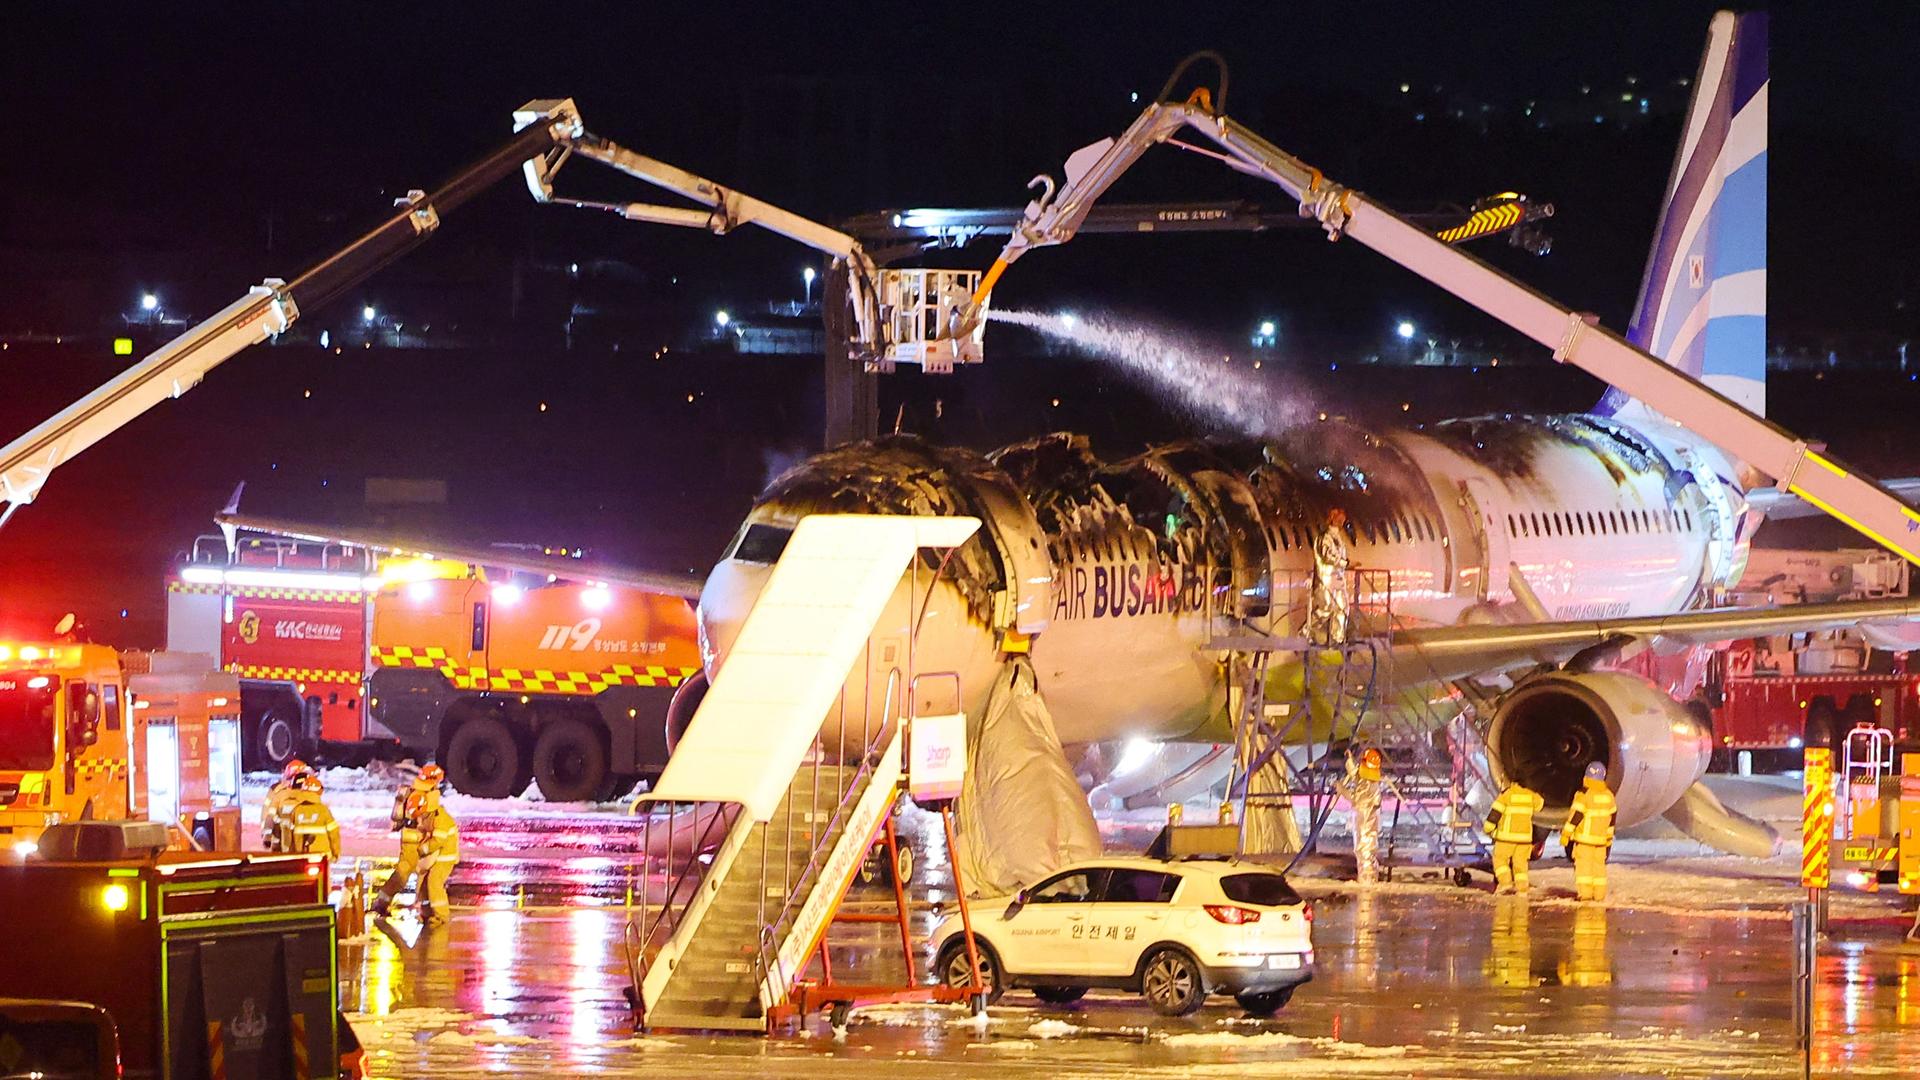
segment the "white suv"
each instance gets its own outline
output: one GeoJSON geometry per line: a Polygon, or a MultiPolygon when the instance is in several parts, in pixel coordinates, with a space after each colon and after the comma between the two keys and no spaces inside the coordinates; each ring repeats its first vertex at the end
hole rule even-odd
{"type": "MultiPolygon", "coordinates": [[[[1163,1015],[1187,1015],[1200,1008],[1209,992],[1229,992],[1248,1013],[1268,1016],[1286,1004],[1296,987],[1312,977],[1311,909],[1276,870],[1234,860],[1216,861],[1109,858],[1073,864],[1011,897],[981,899],[969,905],[987,999],[994,1002],[1009,987],[1029,987],[1043,1001],[1059,1004],[1076,1000],[1092,986],[1137,990],[1163,1015]]],[[[956,911],[934,928],[935,978],[953,986],[971,985],[971,973],[960,916],[956,911]]]]}

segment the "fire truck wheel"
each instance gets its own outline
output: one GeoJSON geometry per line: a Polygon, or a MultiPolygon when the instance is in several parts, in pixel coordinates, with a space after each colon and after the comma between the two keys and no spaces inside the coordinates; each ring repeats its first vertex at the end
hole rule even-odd
{"type": "Polygon", "coordinates": [[[521,748],[504,722],[492,716],[481,716],[465,721],[454,733],[449,743],[444,766],[454,789],[464,794],[488,798],[506,798],[516,794],[516,787],[523,791],[521,748]]]}
{"type": "Polygon", "coordinates": [[[1839,753],[1844,732],[1839,714],[1830,701],[1823,699],[1812,702],[1807,711],[1803,736],[1803,745],[1807,747],[1826,748],[1839,753]]]}
{"type": "Polygon", "coordinates": [[[608,775],[606,749],[597,732],[587,724],[575,718],[566,718],[549,723],[539,734],[533,753],[533,773],[543,795],[550,801],[571,802],[591,800],[600,795],[608,775]]]}
{"type": "Polygon", "coordinates": [[[260,717],[255,728],[252,747],[255,768],[278,772],[295,756],[300,727],[299,709],[292,702],[282,699],[274,702],[260,717]]]}

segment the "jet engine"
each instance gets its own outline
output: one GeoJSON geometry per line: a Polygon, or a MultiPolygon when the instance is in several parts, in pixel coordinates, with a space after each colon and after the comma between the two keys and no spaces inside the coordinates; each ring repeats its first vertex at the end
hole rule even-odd
{"type": "Polygon", "coordinates": [[[1615,671],[1561,672],[1538,675],[1513,688],[1498,706],[1488,733],[1488,757],[1496,782],[1503,787],[1515,779],[1542,795],[1546,803],[1545,824],[1562,820],[1589,762],[1604,762],[1618,802],[1617,824],[1627,827],[1668,812],[1706,771],[1711,751],[1711,731],[1681,703],[1639,676],[1615,671]]]}

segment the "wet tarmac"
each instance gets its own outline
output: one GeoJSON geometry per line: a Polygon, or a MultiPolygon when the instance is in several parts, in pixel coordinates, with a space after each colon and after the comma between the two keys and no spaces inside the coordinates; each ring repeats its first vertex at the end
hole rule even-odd
{"type": "MultiPolygon", "coordinates": [[[[1436,884],[1400,883],[1363,891],[1333,881],[1301,880],[1316,906],[1317,975],[1273,1021],[1249,1021],[1224,997],[1187,1019],[1162,1019],[1131,994],[1097,992],[1072,1006],[1044,1006],[1028,994],[1012,991],[979,1023],[961,1009],[894,1005],[858,1011],[841,1037],[820,1016],[772,1037],[634,1032],[623,996],[624,867],[617,838],[603,839],[602,854],[519,858],[496,854],[463,863],[455,878],[453,925],[424,932],[406,915],[342,950],[342,1000],[371,1051],[374,1076],[609,1075],[968,1076],[1043,1069],[1060,1076],[1367,1075],[1400,1076],[1796,1076],[1801,1068],[1790,1025],[1789,922],[1776,902],[1686,910],[1686,897],[1580,906],[1551,883],[1524,901],[1436,884]]],[[[1840,921],[1820,954],[1813,1075],[1920,1076],[1920,952],[1901,951],[1902,903],[1890,896],[1863,916],[1840,921]]],[[[836,929],[835,966],[840,977],[899,982],[906,973],[892,926],[858,925],[836,929]]],[[[942,895],[926,873],[939,852],[930,850],[914,887],[917,906],[942,895]]],[[[1614,875],[1623,892],[1658,867],[1621,864],[1614,875]]],[[[879,890],[855,888],[854,907],[889,910],[879,890]]],[[[915,914],[916,939],[932,925],[930,911],[915,914]]]]}

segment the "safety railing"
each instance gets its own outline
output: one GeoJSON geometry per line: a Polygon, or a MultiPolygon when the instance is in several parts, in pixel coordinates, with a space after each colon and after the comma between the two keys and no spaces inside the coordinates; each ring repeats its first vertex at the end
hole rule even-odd
{"type": "Polygon", "coordinates": [[[628,914],[623,939],[636,1016],[643,1011],[641,992],[654,961],[676,933],[701,892],[700,887],[710,867],[700,857],[719,845],[743,812],[736,804],[651,803],[641,794],[630,805],[629,814],[638,813],[643,804],[648,808],[642,828],[642,850],[638,894],[630,884],[628,891],[628,914]],[[658,809],[666,808],[666,852],[657,858],[666,878],[659,905],[652,903],[653,868],[655,863],[654,832],[658,809]],[[694,818],[683,831],[678,827],[681,814],[691,814],[694,818]]]}
{"type": "MultiPolygon", "coordinates": [[[[881,721],[877,731],[871,727],[871,698],[863,699],[858,764],[851,777],[844,774],[844,765],[837,766],[835,798],[831,814],[824,827],[815,832],[806,863],[795,877],[792,850],[791,789],[788,800],[789,821],[785,836],[786,856],[781,862],[783,876],[782,899],[772,918],[767,918],[765,899],[772,886],[767,880],[767,835],[762,834],[760,931],[757,946],[757,972],[762,982],[782,987],[790,985],[792,974],[780,962],[781,941],[778,933],[811,892],[829,845],[825,842],[844,827],[878,765],[881,752],[892,737],[901,715],[895,712],[896,699],[902,689],[902,670],[896,666],[889,671],[884,689],[881,721]]],[[[808,823],[818,820],[820,767],[823,755],[816,754],[813,764],[813,799],[809,808],[808,823]]],[[[838,716],[837,759],[845,761],[846,731],[845,695],[843,690],[838,716]]]]}

